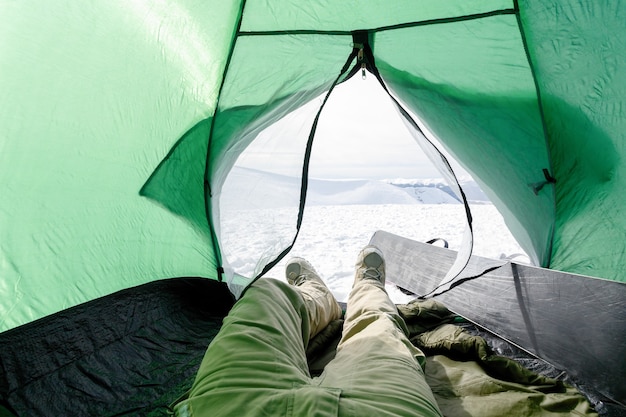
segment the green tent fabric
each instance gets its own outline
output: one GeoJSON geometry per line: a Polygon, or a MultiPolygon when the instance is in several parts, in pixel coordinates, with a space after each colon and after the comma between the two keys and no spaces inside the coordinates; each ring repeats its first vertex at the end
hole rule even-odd
{"type": "Polygon", "coordinates": [[[556,269],[622,281],[626,249],[622,161],[626,140],[626,53],[625,36],[626,6],[621,2],[554,0],[466,0],[324,1],[218,0],[97,1],[86,4],[62,0],[38,5],[5,0],[0,3],[0,332],[114,291],[163,278],[193,275],[226,280],[239,289],[252,279],[230,272],[221,250],[219,197],[231,166],[258,132],[346,79],[340,73],[354,49],[353,33],[366,33],[378,69],[389,90],[433,132],[446,148],[477,180],[503,214],[514,235],[537,264],[556,269]]]}

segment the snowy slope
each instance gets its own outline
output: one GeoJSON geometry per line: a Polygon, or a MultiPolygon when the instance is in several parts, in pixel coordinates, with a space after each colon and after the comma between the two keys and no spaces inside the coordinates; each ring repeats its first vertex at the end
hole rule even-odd
{"type": "MultiPolygon", "coordinates": [[[[422,182],[396,182],[369,180],[332,180],[310,179],[308,184],[307,205],[311,206],[330,205],[417,204],[459,204],[457,200],[450,194],[449,187],[442,183],[422,182]]],[[[231,173],[224,187],[222,197],[222,207],[239,207],[272,208],[292,206],[297,206],[299,202],[300,188],[300,179],[246,168],[235,167],[231,173]]]]}
{"type": "MultiPolygon", "coordinates": [[[[403,180],[383,181],[357,180],[335,181],[312,179],[309,184],[307,204],[301,229],[292,252],[269,272],[268,276],[284,279],[284,266],[290,256],[302,256],[312,262],[338,300],[346,301],[351,287],[354,271],[354,262],[359,251],[367,243],[376,230],[383,230],[419,241],[425,241],[434,238],[445,238],[450,244],[450,248],[456,250],[460,247],[465,226],[465,209],[445,191],[443,182],[426,180],[412,181],[403,180]],[[401,187],[395,183],[409,185],[401,187]]],[[[235,168],[222,193],[222,222],[220,226],[223,255],[234,271],[245,276],[253,276],[260,271],[259,259],[272,259],[292,242],[298,212],[300,179],[247,169],[235,168]]],[[[474,237],[474,255],[497,258],[523,252],[506,227],[500,214],[492,204],[482,202],[472,206],[474,237]]],[[[395,302],[405,302],[408,298],[390,285],[387,289],[395,302]]]]}
{"type": "Polygon", "coordinates": [[[313,179],[309,183],[307,203],[311,205],[360,205],[383,204],[415,204],[419,202],[404,190],[389,184],[378,181],[366,180],[336,180],[338,181],[313,179]]]}

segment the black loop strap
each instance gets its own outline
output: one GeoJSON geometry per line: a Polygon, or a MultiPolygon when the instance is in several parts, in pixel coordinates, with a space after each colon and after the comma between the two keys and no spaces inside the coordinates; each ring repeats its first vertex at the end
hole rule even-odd
{"type": "Polygon", "coordinates": [[[444,244],[444,248],[449,248],[448,241],[442,238],[434,238],[426,242],[428,244],[433,244],[438,241],[442,241],[444,244]]]}

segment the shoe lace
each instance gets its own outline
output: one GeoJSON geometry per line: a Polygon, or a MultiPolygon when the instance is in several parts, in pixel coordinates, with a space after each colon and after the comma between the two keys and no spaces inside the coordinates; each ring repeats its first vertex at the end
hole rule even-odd
{"type": "Polygon", "coordinates": [[[379,270],[377,268],[373,267],[367,267],[362,273],[362,277],[365,279],[369,279],[380,280],[381,274],[379,270]]]}
{"type": "Polygon", "coordinates": [[[296,286],[300,286],[302,283],[306,281],[306,276],[303,274],[301,274],[296,277],[292,279],[293,284],[292,285],[296,286]]]}

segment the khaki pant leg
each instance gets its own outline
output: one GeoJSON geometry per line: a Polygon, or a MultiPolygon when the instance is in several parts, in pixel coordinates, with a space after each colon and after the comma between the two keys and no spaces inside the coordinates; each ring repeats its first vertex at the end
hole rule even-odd
{"type": "Polygon", "coordinates": [[[426,383],[422,366],[424,359],[423,353],[411,344],[407,337],[406,325],[398,313],[397,309],[386,293],[382,284],[372,280],[362,280],[355,285],[350,293],[342,338],[337,349],[337,356],[327,366],[320,378],[322,386],[330,386],[342,389],[340,408],[340,415],[412,416],[442,416],[430,388],[426,383]]]}
{"type": "Polygon", "coordinates": [[[301,292],[306,304],[309,317],[309,327],[310,331],[309,336],[311,338],[315,336],[333,320],[341,318],[342,310],[331,292],[327,287],[322,280],[309,279],[296,288],[301,292]]]}
{"type": "Polygon", "coordinates": [[[186,416],[285,416],[293,405],[292,389],[307,386],[311,382],[304,350],[311,334],[306,303],[299,290],[281,281],[263,278],[256,281],[236,304],[226,318],[219,333],[208,347],[191,390],[189,398],[176,406],[177,415],[186,416]]]}

